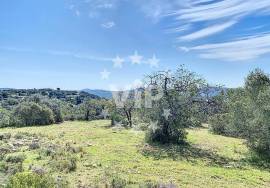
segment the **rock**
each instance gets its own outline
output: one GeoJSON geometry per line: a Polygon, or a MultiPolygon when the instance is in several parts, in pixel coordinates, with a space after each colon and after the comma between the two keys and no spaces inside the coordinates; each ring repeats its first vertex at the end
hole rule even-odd
{"type": "Polygon", "coordinates": [[[43,175],[46,174],[46,170],[41,167],[37,166],[33,166],[35,167],[32,167],[32,172],[39,175],[43,175]]]}

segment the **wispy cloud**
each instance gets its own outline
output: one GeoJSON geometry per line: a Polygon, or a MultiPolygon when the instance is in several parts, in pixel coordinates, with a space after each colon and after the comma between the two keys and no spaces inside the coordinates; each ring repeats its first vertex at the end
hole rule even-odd
{"type": "Polygon", "coordinates": [[[165,32],[168,33],[177,33],[185,31],[189,29],[191,29],[191,25],[190,24],[186,24],[186,25],[179,26],[175,28],[166,29],[165,32]]]}
{"type": "Polygon", "coordinates": [[[111,21],[103,23],[102,22],[101,26],[106,29],[109,29],[115,26],[116,25],[115,22],[111,21]]]}
{"type": "Polygon", "coordinates": [[[185,5],[188,5],[190,0],[180,0],[182,1],[176,0],[134,0],[134,3],[138,5],[138,6],[146,16],[150,18],[155,22],[159,21],[161,18],[168,14],[172,12],[172,10],[175,10],[175,8],[182,8],[187,6],[185,5]]]}
{"type": "MultiPolygon", "coordinates": [[[[179,47],[182,51],[188,52],[193,51],[198,52],[202,58],[207,58],[216,59],[221,58],[230,60],[242,60],[253,59],[265,54],[269,53],[268,47],[263,47],[256,43],[262,37],[268,36],[257,33],[263,26],[258,22],[254,28],[255,24],[245,25],[245,29],[241,25],[243,33],[236,33],[239,38],[251,33],[250,31],[255,34],[249,37],[240,39],[224,37],[215,38],[218,42],[214,44],[206,44],[204,40],[219,34],[223,34],[227,31],[241,24],[243,20],[251,16],[256,17],[270,15],[270,0],[259,0],[255,2],[252,0],[146,0],[133,0],[128,2],[137,9],[144,13],[145,16],[156,22],[165,17],[178,24],[164,31],[167,33],[178,35],[176,41],[181,43],[182,47],[179,47]],[[235,45],[244,43],[245,41],[250,46],[241,47],[234,52],[229,48],[224,47],[225,44],[231,47],[235,45]],[[193,46],[196,41],[201,44],[200,46],[193,46]],[[194,47],[183,47],[184,46],[192,46],[194,47]],[[246,49],[245,53],[242,49],[246,49]],[[242,52],[235,53],[240,50],[242,52]]],[[[123,6],[119,6],[123,2],[127,3],[127,0],[70,0],[72,3],[70,9],[74,10],[78,10],[78,2],[82,3],[87,6],[87,14],[92,18],[100,17],[104,12],[113,11],[123,6]]],[[[112,21],[104,22],[100,23],[101,27],[107,29],[113,28],[116,24],[112,21]]],[[[103,16],[102,20],[110,20],[114,18],[104,18],[103,16]]],[[[82,15],[85,13],[79,9],[82,15]]]]}
{"type": "Polygon", "coordinates": [[[58,56],[64,56],[79,59],[91,61],[108,61],[106,62],[112,61],[112,58],[103,57],[88,55],[87,53],[73,52],[67,51],[49,50],[39,50],[35,49],[21,48],[4,46],[0,46],[0,50],[15,52],[22,53],[34,53],[51,55],[58,56]]]}
{"type": "Polygon", "coordinates": [[[258,14],[256,13],[270,14],[269,9],[270,11],[270,1],[268,0],[263,0],[257,1],[254,4],[254,0],[222,0],[224,1],[220,1],[207,4],[200,5],[195,5],[185,9],[179,10],[174,13],[177,17],[177,19],[182,20],[186,20],[190,22],[206,21],[217,20],[226,18],[239,17],[243,17],[247,15],[254,13],[258,14]]]}
{"type": "Polygon", "coordinates": [[[188,50],[197,51],[200,55],[200,57],[210,59],[216,59],[232,61],[239,61],[255,59],[263,55],[270,53],[270,33],[265,33],[267,34],[261,34],[240,39],[222,43],[215,43],[202,45],[189,48],[187,48],[188,50]]]}
{"type": "Polygon", "coordinates": [[[183,40],[188,41],[194,40],[206,37],[214,34],[217,33],[221,32],[237,23],[237,21],[230,21],[222,24],[216,25],[211,26],[195,32],[184,36],[179,37],[179,40],[183,40]]]}
{"type": "MultiPolygon", "coordinates": [[[[183,25],[189,24],[190,28],[183,34],[179,32],[178,41],[184,42],[188,42],[212,36],[216,34],[221,33],[240,23],[244,19],[250,16],[256,17],[270,15],[270,0],[260,0],[255,3],[254,0],[196,0],[192,1],[191,0],[189,5],[182,8],[176,8],[168,15],[173,17],[183,25]]],[[[231,38],[226,41],[220,41],[219,43],[211,44],[203,44],[199,46],[191,47],[187,48],[182,46],[177,48],[185,52],[193,51],[198,52],[201,58],[216,59],[221,59],[231,61],[240,61],[254,59],[266,54],[270,53],[269,49],[269,45],[263,43],[269,43],[269,34],[260,34],[259,33],[240,39],[231,38]]],[[[245,31],[255,30],[264,26],[258,24],[255,28],[251,26],[245,28],[245,31]]],[[[238,36],[246,36],[246,33],[237,33],[238,36]]],[[[174,28],[177,32],[177,28],[181,28],[181,26],[174,28]]]]}
{"type": "Polygon", "coordinates": [[[193,31],[188,35],[184,36],[180,36],[181,39],[186,40],[191,40],[198,39],[202,37],[209,36],[213,35],[223,31],[229,28],[233,25],[237,23],[235,20],[239,21],[243,18],[249,15],[254,14],[258,15],[259,14],[270,14],[269,10],[270,10],[270,0],[261,0],[255,3],[254,4],[254,0],[224,0],[220,1],[201,0],[197,1],[194,1],[190,6],[177,9],[179,10],[172,11],[171,15],[184,24],[191,24],[204,23],[209,26],[198,31],[193,31]],[[216,22],[221,23],[225,23],[217,25],[216,22]]]}

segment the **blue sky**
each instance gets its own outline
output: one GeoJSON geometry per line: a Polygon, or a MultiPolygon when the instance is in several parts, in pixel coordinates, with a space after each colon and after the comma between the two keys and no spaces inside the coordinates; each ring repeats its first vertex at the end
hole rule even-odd
{"type": "Polygon", "coordinates": [[[270,55],[270,0],[261,0],[254,3],[254,0],[120,0],[48,0],[44,1],[30,0],[1,0],[0,5],[0,88],[46,88],[81,89],[85,88],[100,89],[112,89],[136,84],[146,74],[163,69],[173,69],[182,64],[201,75],[212,84],[221,84],[231,88],[243,85],[244,78],[249,71],[257,67],[261,68],[270,73],[269,59],[270,55]]]}

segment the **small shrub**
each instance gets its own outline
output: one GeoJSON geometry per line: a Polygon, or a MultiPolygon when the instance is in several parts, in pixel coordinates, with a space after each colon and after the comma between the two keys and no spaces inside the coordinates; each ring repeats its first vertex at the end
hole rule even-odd
{"type": "Polygon", "coordinates": [[[228,114],[217,114],[213,116],[212,116],[209,121],[210,125],[210,131],[215,134],[222,135],[226,135],[227,131],[228,130],[226,130],[229,123],[229,119],[228,114]]]}
{"type": "Polygon", "coordinates": [[[19,172],[22,172],[23,170],[22,163],[13,163],[1,162],[0,165],[0,172],[2,172],[8,174],[13,175],[19,172]]]}
{"type": "Polygon", "coordinates": [[[6,162],[13,163],[22,163],[25,159],[25,155],[21,154],[8,154],[5,159],[6,162]]]}
{"type": "Polygon", "coordinates": [[[10,179],[6,187],[9,188],[52,188],[56,187],[55,184],[54,179],[50,176],[43,175],[39,175],[34,173],[22,172],[24,173],[18,173],[10,178],[10,179]]]}
{"type": "Polygon", "coordinates": [[[115,177],[113,177],[111,181],[110,186],[112,188],[125,188],[128,184],[129,183],[125,180],[117,176],[115,177]]]}
{"type": "Polygon", "coordinates": [[[40,148],[40,146],[38,142],[32,142],[29,146],[30,151],[31,150],[35,150],[40,148]]]}
{"type": "Polygon", "coordinates": [[[10,124],[10,112],[7,111],[7,110],[0,108],[0,128],[4,127],[8,127],[10,124]]]}
{"type": "Polygon", "coordinates": [[[20,139],[27,138],[35,136],[30,134],[31,133],[23,132],[19,132],[15,134],[14,137],[16,139],[20,139]]]}
{"type": "Polygon", "coordinates": [[[2,144],[0,147],[0,160],[3,160],[4,156],[9,153],[11,152],[12,148],[13,147],[7,144],[2,144]]]}
{"type": "Polygon", "coordinates": [[[50,164],[54,169],[59,171],[68,173],[76,170],[77,166],[77,158],[68,154],[67,154],[63,156],[57,156],[57,153],[53,158],[53,159],[50,164]]]}
{"type": "Polygon", "coordinates": [[[11,138],[11,133],[0,133],[0,140],[7,140],[11,138]]]}
{"type": "Polygon", "coordinates": [[[55,155],[56,151],[56,146],[54,145],[49,145],[43,148],[39,151],[39,154],[48,157],[46,156],[51,156],[55,155]]]}

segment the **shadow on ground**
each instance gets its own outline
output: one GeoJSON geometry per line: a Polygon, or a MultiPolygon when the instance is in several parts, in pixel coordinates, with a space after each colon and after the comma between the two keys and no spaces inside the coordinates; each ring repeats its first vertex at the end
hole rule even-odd
{"type": "Polygon", "coordinates": [[[157,160],[168,158],[170,158],[174,160],[185,160],[189,162],[196,163],[200,160],[204,162],[208,165],[219,166],[228,167],[233,164],[237,162],[239,162],[232,159],[224,157],[219,155],[213,151],[209,150],[205,150],[189,144],[179,146],[177,145],[167,145],[149,144],[145,144],[140,150],[143,155],[147,157],[152,157],[157,160]]]}
{"type": "Polygon", "coordinates": [[[270,161],[269,157],[267,158],[260,156],[256,154],[249,154],[244,158],[237,160],[231,158],[227,158],[219,155],[214,151],[210,150],[206,150],[189,144],[178,146],[180,145],[168,145],[150,144],[146,144],[139,150],[143,155],[147,157],[152,157],[157,160],[168,158],[175,160],[175,161],[180,160],[184,160],[193,163],[197,163],[201,161],[205,163],[205,165],[212,166],[217,166],[227,168],[239,168],[244,169],[248,166],[252,166],[255,168],[266,171],[270,171],[270,161]]]}

